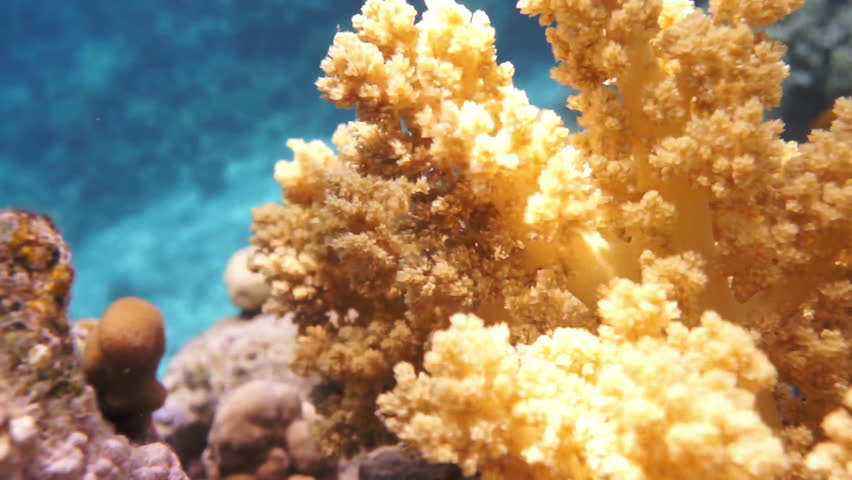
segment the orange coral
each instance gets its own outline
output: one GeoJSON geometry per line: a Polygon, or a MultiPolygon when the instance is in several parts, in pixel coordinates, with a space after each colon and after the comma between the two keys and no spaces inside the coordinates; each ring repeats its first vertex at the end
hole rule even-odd
{"type": "Polygon", "coordinates": [[[141,438],[150,425],[150,414],[165,403],[165,388],[156,380],[156,369],[165,350],[165,336],[162,315],[154,305],[140,298],[132,297],[123,297],[112,303],[103,314],[101,320],[89,330],[84,351],[83,366],[87,380],[97,390],[99,406],[104,416],[114,424],[119,432],[134,438],[141,438]]]}
{"type": "Polygon", "coordinates": [[[275,166],[286,204],[255,209],[255,265],[273,289],[265,308],[278,314],[293,310],[304,334],[297,362],[303,370],[319,372],[333,388],[321,408],[330,418],[326,447],[348,452],[392,438],[371,414],[379,394],[388,429],[422,448],[427,458],[458,461],[469,471],[504,472],[507,478],[621,475],[625,478],[681,477],[689,471],[761,479],[805,469],[802,458],[809,441],[789,441],[783,455],[775,418],[801,429],[783,436],[802,440],[840,400],[850,381],[848,239],[852,237],[852,100],[838,100],[831,131],[818,131],[802,146],[780,140],[781,123],[763,121],[763,111],[778,104],[787,67],[780,62],[784,48],[758,31],[791,11],[799,2],[713,0],[709,16],[686,0],[519,1],[521,12],[539,16],[559,63],[552,75],[580,91],[568,103],[581,112],[582,131],[570,134],[553,112],[537,110],[512,83],[512,65],[496,63],[492,29],[484,12],[471,12],[451,0],[429,0],[421,21],[403,0],[369,0],[353,22],[356,31],[339,33],[322,65],[327,75],[316,83],[326,98],[343,107],[356,106],[357,120],[339,127],[333,138],[340,154],[321,144],[290,141],[296,158],[275,166]],[[580,402],[560,396],[538,373],[559,368],[565,358],[526,354],[546,344],[588,357],[589,370],[619,372],[633,391],[618,390],[618,381],[586,380],[580,402]],[[531,388],[488,399],[487,419],[456,412],[484,392],[468,385],[505,385],[527,369],[531,388]],[[630,419],[619,406],[604,415],[595,399],[624,400],[638,416],[630,419]],[[602,430],[571,434],[586,415],[599,415],[602,430]],[[668,395],[694,388],[697,393],[680,412],[668,395]],[[638,424],[651,421],[658,434],[637,445],[638,424]],[[543,399],[525,422],[515,423],[518,405],[530,405],[543,399]],[[449,321],[459,311],[471,318],[465,329],[449,321]],[[807,405],[785,394],[793,384],[803,392],[807,405]],[[436,364],[436,351],[451,343],[457,347],[436,364]],[[546,446],[522,440],[544,434],[546,446]],[[658,367],[670,375],[664,380],[648,373],[658,367]],[[490,433],[505,440],[476,443],[490,433]],[[497,331],[497,346],[486,346],[497,331]]]}

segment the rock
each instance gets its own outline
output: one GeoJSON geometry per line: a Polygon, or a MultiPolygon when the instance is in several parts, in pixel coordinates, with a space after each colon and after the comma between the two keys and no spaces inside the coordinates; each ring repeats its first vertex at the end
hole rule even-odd
{"type": "Polygon", "coordinates": [[[203,456],[210,479],[228,479],[237,474],[247,474],[259,479],[283,478],[290,472],[291,462],[287,449],[286,436],[287,427],[301,415],[301,400],[295,390],[284,384],[258,380],[244,385],[230,394],[221,405],[217,412],[208,439],[208,447],[203,456]]]}
{"type": "MultiPolygon", "coordinates": [[[[785,60],[790,66],[790,77],[783,83],[784,93],[781,105],[771,116],[780,116],[785,122],[784,138],[788,140],[804,141],[814,124],[823,123],[820,118],[833,104],[836,98],[852,94],[852,37],[848,33],[852,27],[852,3],[830,0],[809,0],[798,10],[769,29],[770,35],[788,46],[785,60]]],[[[828,125],[817,125],[822,128],[828,125]]]]}
{"type": "Polygon", "coordinates": [[[232,302],[244,312],[257,312],[268,297],[270,290],[263,277],[260,273],[254,272],[249,268],[249,259],[257,247],[247,246],[234,253],[227,263],[223,276],[224,281],[232,302]]]}
{"type": "Polygon", "coordinates": [[[162,381],[168,393],[165,405],[154,414],[154,422],[158,432],[176,451],[187,468],[197,460],[206,446],[206,439],[220,401],[231,392],[252,380],[268,380],[293,386],[302,399],[306,398],[314,382],[296,375],[290,371],[289,364],[296,347],[297,330],[290,318],[261,315],[248,321],[240,319],[226,318],[186,344],[173,358],[162,381]]]}
{"type": "Polygon", "coordinates": [[[125,436],[116,434],[112,425],[104,420],[98,408],[94,390],[85,382],[77,340],[67,318],[66,310],[73,278],[70,252],[49,218],[15,210],[0,210],[0,478],[11,480],[39,479],[50,480],[187,480],[177,457],[165,444],[133,445],[125,436]]]}
{"type": "Polygon", "coordinates": [[[286,430],[285,435],[289,453],[292,459],[294,471],[316,477],[327,477],[333,469],[328,460],[324,457],[320,451],[315,433],[312,429],[310,422],[305,418],[301,418],[292,422],[286,430]]]}
{"type": "Polygon", "coordinates": [[[425,460],[415,451],[405,449],[399,446],[385,446],[372,451],[360,464],[358,472],[358,480],[463,480],[464,478],[458,466],[451,464],[437,464],[429,463],[425,460]]]}

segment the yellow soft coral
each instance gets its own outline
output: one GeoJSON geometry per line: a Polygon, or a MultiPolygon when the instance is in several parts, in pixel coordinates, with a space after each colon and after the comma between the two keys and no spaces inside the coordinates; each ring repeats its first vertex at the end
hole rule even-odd
{"type": "Polygon", "coordinates": [[[822,426],[830,440],[817,445],[805,460],[805,464],[808,469],[827,480],[847,480],[852,478],[852,416],[849,412],[852,408],[852,388],[846,392],[844,399],[845,409],[841,408],[830,413],[823,421],[822,426]]]}
{"type": "MultiPolygon", "coordinates": [[[[398,364],[395,369],[397,385],[393,391],[379,397],[378,404],[389,428],[403,439],[417,444],[431,460],[459,463],[468,475],[479,470],[485,478],[539,479],[588,478],[665,479],[688,478],[772,478],[787,467],[781,442],[755,411],[756,393],[774,384],[775,370],[746,331],[723,320],[713,313],[705,313],[693,329],[681,324],[676,302],[669,300],[665,284],[649,283],[638,284],[620,278],[609,285],[597,309],[603,321],[596,336],[586,330],[560,328],[528,345],[511,345],[506,325],[487,327],[475,315],[455,315],[450,329],[435,334],[423,364],[426,372],[416,375],[411,364],[398,364]]],[[[650,261],[645,277],[664,279],[668,261],[650,261]]]]}
{"type": "MultiPolygon", "coordinates": [[[[275,177],[284,190],[286,206],[269,205],[256,210],[254,228],[259,249],[253,263],[271,285],[272,295],[265,309],[280,312],[295,310],[306,335],[298,366],[319,370],[329,381],[339,384],[343,396],[331,399],[325,412],[339,428],[333,443],[348,451],[386,439],[381,425],[363,412],[372,408],[374,396],[393,384],[391,367],[398,360],[414,360],[420,356],[430,333],[448,325],[449,314],[467,308],[492,318],[506,318],[506,304],[514,306],[518,338],[531,338],[584,308],[567,291],[556,291],[568,273],[566,267],[522,268],[527,258],[516,254],[533,235],[522,221],[526,197],[536,190],[540,171],[549,158],[562,153],[568,134],[557,114],[530,106],[524,93],[512,85],[513,66],[497,63],[493,29],[483,12],[473,13],[450,0],[434,0],[417,24],[414,9],[402,1],[372,1],[353,20],[356,32],[340,32],[322,65],[327,75],[316,83],[326,97],[342,107],[357,106],[357,121],[339,127],[332,138],[340,154],[317,142],[290,141],[295,159],[277,163],[275,177]],[[355,369],[357,352],[380,352],[380,361],[370,370],[355,369]],[[409,334],[390,346],[382,336],[398,324],[409,334]],[[327,314],[339,317],[351,309],[359,313],[344,326],[327,322],[327,314]],[[334,415],[341,403],[358,415],[334,415]],[[540,298],[552,299],[555,303],[541,304],[540,298]],[[353,428],[355,422],[372,424],[353,428]]],[[[587,316],[569,324],[594,324],[587,316]]]]}
{"type": "Polygon", "coordinates": [[[708,14],[687,0],[519,1],[521,12],[539,17],[558,63],[552,77],[577,89],[568,106],[580,111],[581,132],[570,134],[555,113],[536,109],[512,83],[513,66],[496,61],[493,28],[484,12],[471,12],[452,0],[428,0],[421,20],[404,0],[367,0],[351,31],[338,33],[322,67],[327,75],[316,82],[324,97],[342,107],[355,107],[356,120],[339,127],[332,138],[338,153],[320,143],[290,142],[295,159],[275,166],[286,204],[255,209],[254,265],[272,286],[265,309],[278,313],[293,311],[303,334],[297,367],[320,374],[329,387],[318,408],[330,418],[325,430],[327,450],[347,453],[394,439],[388,428],[437,460],[455,461],[490,478],[769,478],[805,471],[803,460],[822,418],[839,403],[851,380],[849,240],[852,236],[852,100],[838,100],[831,130],[814,132],[806,145],[781,140],[782,123],[763,120],[763,111],[778,104],[787,67],[780,61],[784,48],[759,31],[797,7],[798,0],[713,0],[708,14]],[[385,425],[372,415],[379,394],[385,425]]]}
{"type": "MultiPolygon", "coordinates": [[[[486,328],[476,316],[456,314],[448,331],[436,333],[424,364],[427,373],[416,375],[410,363],[395,366],[397,385],[393,392],[380,396],[378,403],[389,427],[403,439],[417,444],[430,460],[459,463],[468,475],[480,470],[484,479],[580,479],[771,478],[786,467],[781,443],[754,411],[755,391],[772,382],[774,371],[764,356],[756,350],[745,332],[708,313],[692,331],[670,319],[674,312],[661,305],[659,309],[648,306],[646,313],[665,317],[666,329],[632,342],[624,342],[625,325],[601,327],[598,337],[585,330],[559,329],[529,345],[511,345],[505,324],[486,328]]],[[[617,286],[604,301],[622,303],[624,295],[648,296],[648,286],[617,286]]]]}

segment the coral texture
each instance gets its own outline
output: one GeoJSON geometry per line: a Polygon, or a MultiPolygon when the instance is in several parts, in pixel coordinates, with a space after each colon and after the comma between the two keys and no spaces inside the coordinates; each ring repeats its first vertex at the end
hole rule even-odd
{"type": "Polygon", "coordinates": [[[14,210],[0,210],[0,349],[0,477],[12,480],[36,479],[77,480],[186,480],[176,455],[164,444],[132,445],[126,437],[114,433],[113,428],[100,414],[94,392],[85,382],[79,353],[66,314],[73,276],[70,252],[48,218],[14,210]]]}
{"type": "Polygon", "coordinates": [[[325,448],[346,453],[399,438],[420,448],[427,459],[454,462],[484,478],[770,478],[817,475],[805,458],[814,441],[824,437],[820,424],[849,388],[852,293],[849,244],[852,230],[852,100],[838,99],[830,129],[811,132],[808,143],[783,142],[781,121],[764,121],[763,112],[778,105],[787,68],[780,60],[785,49],[761,32],[800,4],[799,0],[714,0],[707,14],[687,0],[615,0],[607,2],[520,0],[519,10],[540,20],[557,61],[552,77],[578,90],[568,104],[580,112],[581,131],[570,133],[553,112],[536,109],[512,83],[513,66],[495,61],[494,31],[483,11],[471,12],[452,0],[427,0],[421,19],[404,0],[367,0],[351,31],[338,33],[322,66],[326,76],[316,82],[323,96],[340,107],[355,107],[356,120],[339,127],[332,138],[338,153],[319,142],[289,141],[295,158],[277,163],[274,176],[283,188],[284,203],[254,210],[254,266],[272,287],[265,309],[276,314],[292,311],[302,334],[295,364],[301,371],[318,373],[333,391],[317,407],[327,418],[325,448]]]}

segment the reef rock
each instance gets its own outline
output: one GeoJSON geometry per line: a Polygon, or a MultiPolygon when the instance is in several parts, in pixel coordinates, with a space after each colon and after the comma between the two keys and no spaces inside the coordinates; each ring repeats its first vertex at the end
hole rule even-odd
{"type": "Polygon", "coordinates": [[[70,251],[49,218],[15,210],[0,210],[0,478],[11,480],[21,479],[70,480],[179,480],[187,478],[173,452],[163,442],[135,446],[125,437],[117,434],[99,412],[94,390],[85,383],[79,351],[66,313],[73,277],[70,251]]]}
{"type": "Polygon", "coordinates": [[[397,446],[383,446],[374,450],[361,461],[358,470],[358,480],[465,480],[457,465],[444,463],[430,463],[423,459],[417,451],[397,446]]]}
{"type": "Polygon", "coordinates": [[[309,423],[310,413],[306,412],[299,394],[292,386],[271,381],[255,380],[242,386],[228,395],[217,410],[204,455],[204,461],[209,478],[215,480],[247,479],[272,480],[286,477],[290,474],[310,475],[315,478],[333,478],[337,468],[324,460],[320,454],[309,423]]]}
{"type": "Polygon", "coordinates": [[[296,347],[297,329],[288,316],[282,317],[261,315],[249,320],[226,318],[186,344],[172,359],[163,380],[168,393],[165,405],[154,414],[154,422],[159,433],[175,450],[188,469],[197,468],[200,457],[207,445],[207,437],[220,403],[229,393],[254,380],[265,380],[285,384],[295,389],[304,401],[314,382],[290,372],[289,365],[296,347]]]}

